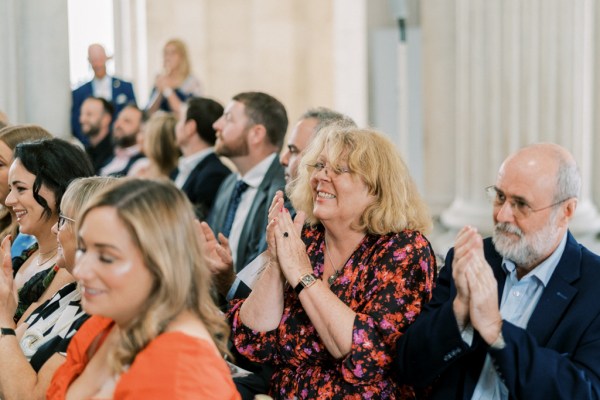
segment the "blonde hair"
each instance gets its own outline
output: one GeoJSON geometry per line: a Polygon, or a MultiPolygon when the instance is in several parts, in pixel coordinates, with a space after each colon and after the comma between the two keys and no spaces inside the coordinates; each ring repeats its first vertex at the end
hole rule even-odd
{"type": "Polygon", "coordinates": [[[164,331],[169,323],[182,312],[187,310],[195,314],[203,323],[220,351],[227,354],[227,341],[229,328],[211,296],[211,276],[205,264],[200,245],[196,239],[195,218],[192,206],[185,194],[168,181],[147,180],[131,178],[122,178],[118,183],[94,197],[80,218],[82,224],[89,212],[95,208],[108,206],[114,209],[143,256],[144,263],[153,277],[154,283],[148,298],[133,320],[125,327],[120,330],[120,340],[116,350],[112,355],[112,363],[116,372],[122,371],[125,365],[131,364],[138,353],[155,338],[164,331]]]}
{"type": "Polygon", "coordinates": [[[364,211],[354,229],[373,234],[385,234],[409,229],[427,233],[432,226],[432,222],[425,204],[421,198],[405,164],[393,143],[384,135],[374,130],[340,126],[333,124],[322,129],[308,147],[301,161],[298,177],[290,186],[288,194],[296,210],[305,212],[309,223],[313,225],[320,223],[313,213],[313,192],[310,181],[312,169],[309,165],[315,165],[322,151],[326,151],[328,162],[333,169],[340,169],[342,165],[347,166],[351,173],[362,180],[375,199],[364,211]]]}
{"type": "Polygon", "coordinates": [[[25,142],[53,138],[53,135],[40,126],[31,124],[23,124],[21,125],[11,125],[0,130],[0,141],[4,142],[10,149],[14,150],[18,144],[25,142]]]}
{"type": "Polygon", "coordinates": [[[146,124],[145,128],[144,143],[144,153],[163,175],[167,176],[176,168],[180,152],[175,139],[175,127],[177,123],[177,119],[172,114],[163,112],[158,112],[153,114],[146,124]]]}
{"type": "Polygon", "coordinates": [[[170,39],[164,45],[163,49],[170,45],[174,47],[181,57],[181,61],[177,69],[176,73],[179,79],[184,80],[190,75],[191,71],[191,65],[188,54],[187,47],[184,42],[180,39],[170,39]]]}
{"type": "Polygon", "coordinates": [[[91,199],[93,195],[108,187],[118,182],[118,178],[108,177],[92,176],[94,177],[78,178],[71,182],[65,192],[61,201],[60,208],[61,212],[65,212],[65,210],[73,214],[67,216],[77,221],[79,220],[79,214],[83,211],[85,206],[91,199]]]}

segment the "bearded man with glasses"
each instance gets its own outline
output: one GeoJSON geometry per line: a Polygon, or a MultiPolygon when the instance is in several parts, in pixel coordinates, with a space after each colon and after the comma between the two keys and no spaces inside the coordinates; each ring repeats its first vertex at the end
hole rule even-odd
{"type": "Polygon", "coordinates": [[[398,342],[398,377],[401,382],[429,389],[432,399],[600,399],[600,303],[597,292],[600,279],[600,258],[578,243],[568,230],[568,225],[575,212],[581,185],[581,177],[575,161],[567,150],[555,144],[535,144],[522,149],[507,158],[500,168],[495,185],[486,189],[493,203],[494,232],[492,237],[484,240],[473,227],[464,227],[458,235],[454,248],[447,254],[445,266],[440,273],[432,300],[398,342]]]}

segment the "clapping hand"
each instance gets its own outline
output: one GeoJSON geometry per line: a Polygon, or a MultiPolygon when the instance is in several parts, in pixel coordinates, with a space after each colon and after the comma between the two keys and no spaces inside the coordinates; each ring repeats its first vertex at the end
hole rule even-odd
{"type": "Polygon", "coordinates": [[[502,323],[502,319],[498,305],[497,282],[490,267],[485,259],[483,251],[483,240],[474,227],[465,227],[458,234],[455,245],[455,258],[453,264],[453,277],[457,290],[457,295],[453,303],[453,308],[459,327],[463,328],[469,321],[488,344],[493,343],[499,335],[502,323]]]}
{"type": "Polygon", "coordinates": [[[218,234],[218,241],[209,225],[205,222],[196,221],[196,226],[198,241],[203,251],[203,254],[208,268],[212,273],[215,278],[215,282],[220,293],[226,294],[234,281],[235,277],[232,254],[228,243],[228,239],[221,233],[218,234]]]}
{"type": "Polygon", "coordinates": [[[269,247],[275,249],[277,261],[283,274],[290,285],[294,286],[298,283],[300,276],[313,270],[306,252],[306,248],[304,243],[301,238],[301,234],[305,219],[305,214],[299,211],[293,221],[289,212],[281,202],[281,207],[274,210],[277,215],[272,218],[267,228],[267,232],[269,247]]]}
{"type": "Polygon", "coordinates": [[[18,302],[18,291],[14,282],[13,273],[11,253],[11,242],[12,238],[9,234],[3,240],[0,247],[0,256],[2,263],[0,277],[0,324],[4,324],[1,326],[12,326],[13,322],[13,317],[17,308],[18,302]]]}

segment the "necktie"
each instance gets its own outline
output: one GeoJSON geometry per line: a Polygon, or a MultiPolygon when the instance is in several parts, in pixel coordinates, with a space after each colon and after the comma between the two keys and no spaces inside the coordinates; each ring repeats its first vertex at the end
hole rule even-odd
{"type": "Polygon", "coordinates": [[[222,231],[224,236],[229,237],[229,236],[233,223],[236,212],[241,200],[241,196],[248,187],[248,184],[242,180],[238,180],[235,185],[228,207],[226,216],[222,231]]]}

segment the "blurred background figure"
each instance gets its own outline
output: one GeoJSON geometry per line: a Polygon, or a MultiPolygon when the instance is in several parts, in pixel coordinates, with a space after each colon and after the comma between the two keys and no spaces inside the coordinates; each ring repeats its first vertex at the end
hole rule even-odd
{"type": "Polygon", "coordinates": [[[145,118],[145,113],[133,104],[128,104],[119,114],[114,124],[112,135],[112,142],[114,146],[114,154],[112,158],[100,171],[100,175],[105,176],[126,176],[131,168],[136,162],[144,157],[138,142],[137,138],[145,118]]]}
{"type": "Polygon", "coordinates": [[[171,39],[165,45],[163,49],[163,69],[156,78],[147,107],[147,111],[151,114],[160,109],[167,111],[171,111],[177,114],[183,102],[192,96],[198,96],[202,95],[200,82],[193,75],[186,45],[181,39],[171,39]]]}
{"type": "Polygon", "coordinates": [[[171,173],[177,168],[177,162],[181,153],[176,144],[175,137],[175,129],[177,120],[173,114],[164,112],[157,112],[151,116],[149,120],[145,123],[138,138],[141,138],[141,143],[138,142],[146,158],[138,160],[131,168],[128,175],[143,178],[169,178],[171,173]]]}
{"type": "Polygon", "coordinates": [[[8,118],[6,114],[0,110],[0,129],[4,128],[5,127],[9,124],[8,118]]]}
{"type": "Polygon", "coordinates": [[[87,154],[90,158],[96,174],[99,174],[101,169],[112,160],[114,153],[114,144],[111,129],[114,114],[114,110],[112,104],[102,97],[89,97],[82,103],[79,122],[82,134],[86,137],[87,141],[84,146],[87,154]]]}
{"type": "Polygon", "coordinates": [[[84,144],[88,144],[88,138],[82,131],[80,124],[80,113],[81,107],[86,98],[93,96],[103,98],[113,104],[115,118],[127,104],[136,104],[136,100],[132,83],[126,81],[118,78],[109,76],[106,69],[106,63],[109,58],[106,54],[104,47],[99,44],[91,44],[88,49],[88,60],[94,73],[94,78],[73,91],[72,96],[71,122],[72,134],[84,144]]]}

